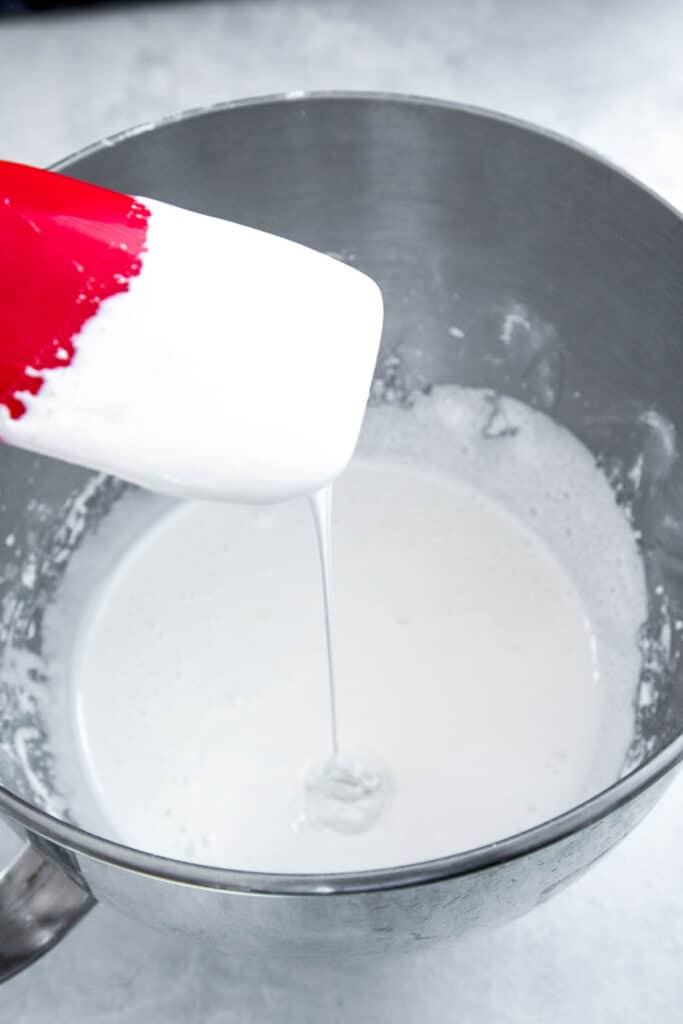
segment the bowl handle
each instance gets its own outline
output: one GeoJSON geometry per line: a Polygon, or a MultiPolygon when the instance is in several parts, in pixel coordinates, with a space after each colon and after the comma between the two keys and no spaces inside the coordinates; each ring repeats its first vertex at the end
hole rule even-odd
{"type": "Polygon", "coordinates": [[[71,879],[61,867],[41,854],[34,846],[27,844],[0,876],[0,982],[7,980],[22,970],[58,943],[61,939],[95,903],[93,896],[71,879]]]}

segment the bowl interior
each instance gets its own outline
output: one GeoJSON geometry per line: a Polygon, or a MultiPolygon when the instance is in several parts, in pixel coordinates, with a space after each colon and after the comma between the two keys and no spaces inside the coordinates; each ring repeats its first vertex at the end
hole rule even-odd
{"type": "MultiPolygon", "coordinates": [[[[483,113],[439,104],[382,97],[327,96],[236,105],[174,120],[94,148],[61,164],[62,171],[119,190],[152,197],[268,230],[337,256],[374,276],[384,292],[387,315],[375,393],[408,406],[417,393],[446,382],[485,388],[521,399],[567,426],[595,453],[640,533],[650,598],[650,617],[642,632],[643,670],[634,710],[635,728],[626,773],[647,762],[683,731],[683,687],[679,669],[683,614],[683,476],[676,437],[683,424],[683,393],[678,385],[683,315],[683,232],[679,217],[638,185],[593,157],[546,135],[483,113]]],[[[0,454],[4,487],[0,511],[2,672],[0,676],[0,782],[14,793],[61,817],[70,812],[56,785],[46,713],[51,705],[49,651],[45,650],[44,619],[72,555],[130,491],[126,484],[4,447],[0,454]]],[[[159,512],[156,498],[140,516],[159,512]]]]}

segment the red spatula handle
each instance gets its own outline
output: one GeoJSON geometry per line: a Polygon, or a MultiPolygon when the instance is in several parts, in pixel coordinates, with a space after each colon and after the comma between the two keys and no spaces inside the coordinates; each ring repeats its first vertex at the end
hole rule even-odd
{"type": "Polygon", "coordinates": [[[43,383],[42,370],[68,365],[74,357],[75,339],[85,322],[95,315],[102,300],[128,289],[130,279],[140,273],[150,211],[134,198],[51,172],[0,160],[0,401],[15,419],[26,411],[20,392],[38,393],[43,383]]]}

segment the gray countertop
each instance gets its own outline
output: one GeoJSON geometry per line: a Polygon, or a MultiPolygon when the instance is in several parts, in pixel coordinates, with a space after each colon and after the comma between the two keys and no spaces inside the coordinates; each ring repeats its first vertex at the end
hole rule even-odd
{"type": "MultiPolygon", "coordinates": [[[[373,89],[428,94],[501,110],[573,136],[603,153],[683,208],[683,61],[681,55],[683,8],[678,2],[564,0],[508,3],[503,0],[365,0],[196,2],[153,4],[0,21],[0,156],[44,165],[102,136],[183,109],[242,96],[303,89],[373,89]]],[[[242,977],[215,952],[148,930],[100,906],[54,952],[0,990],[0,1023],[152,1022],[222,1024],[237,1022],[395,1022],[382,1011],[382,993],[388,985],[405,993],[406,1020],[477,1022],[675,1022],[683,1015],[683,886],[680,879],[683,842],[683,783],[678,780],[643,825],[584,879],[520,922],[465,940],[453,950],[427,955],[395,974],[371,965],[373,1001],[360,1009],[345,988],[320,990],[310,978],[306,1017],[288,1015],[286,990],[257,993],[258,983],[242,977]]]]}

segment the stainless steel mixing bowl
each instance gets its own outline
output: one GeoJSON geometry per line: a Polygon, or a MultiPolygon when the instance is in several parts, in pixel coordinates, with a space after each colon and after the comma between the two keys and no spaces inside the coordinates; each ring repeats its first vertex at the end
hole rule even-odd
{"type": "Polygon", "coordinates": [[[387,318],[374,399],[409,404],[416,392],[445,381],[473,385],[518,397],[556,417],[594,450],[641,530],[651,598],[651,617],[642,634],[643,674],[634,711],[635,736],[623,778],[585,804],[524,834],[437,861],[380,871],[332,876],[261,875],[179,862],[120,846],[45,812],[54,775],[42,705],[50,681],[42,647],[43,618],[81,533],[68,533],[76,507],[82,532],[96,529],[124,486],[111,479],[94,487],[88,472],[4,447],[0,452],[1,631],[3,667],[0,684],[0,811],[27,844],[0,884],[0,974],[7,978],[50,947],[98,899],[140,919],[223,947],[232,959],[266,964],[286,958],[317,962],[322,973],[344,969],[352,983],[372,958],[453,940],[469,929],[505,920],[533,907],[582,873],[633,828],[655,802],[683,753],[683,697],[675,623],[683,608],[683,479],[676,435],[683,426],[683,227],[675,211],[619,171],[564,140],[504,118],[454,105],[402,97],[336,94],[286,97],[226,105],[172,119],[110,139],[61,163],[59,169],[86,180],[248,223],[337,255],[373,275],[384,291],[387,318]],[[8,669],[19,651],[28,659],[24,689],[8,669]]]}

